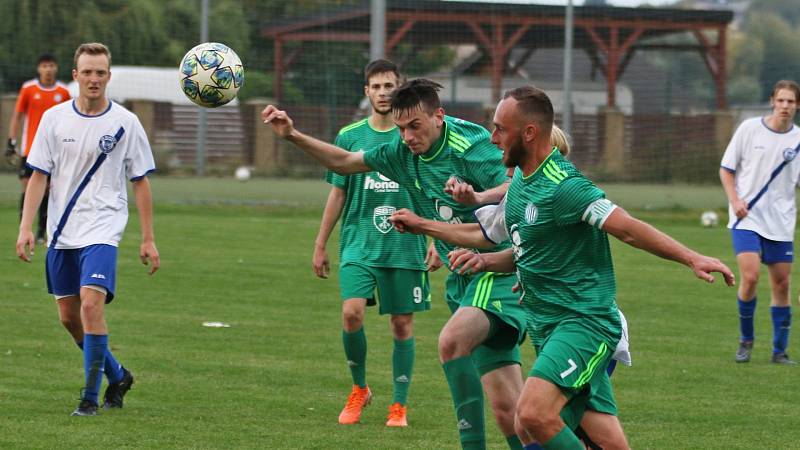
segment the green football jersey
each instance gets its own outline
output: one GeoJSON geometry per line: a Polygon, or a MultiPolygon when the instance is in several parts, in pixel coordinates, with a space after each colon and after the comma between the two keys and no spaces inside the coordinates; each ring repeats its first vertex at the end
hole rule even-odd
{"type": "Polygon", "coordinates": [[[522,303],[528,315],[529,331],[534,342],[548,335],[554,326],[564,320],[577,317],[593,319],[589,324],[605,337],[613,349],[620,337],[621,327],[616,301],[616,286],[612,259],[607,234],[600,228],[615,206],[606,200],[604,193],[583,175],[555,149],[536,171],[524,178],[519,167],[515,172],[505,200],[505,224],[512,243],[518,275],[523,289],[522,303]]]}
{"type": "MultiPolygon", "coordinates": [[[[364,160],[367,165],[395,180],[410,191],[419,215],[427,218],[450,223],[475,223],[476,219],[473,212],[478,206],[460,204],[444,191],[445,184],[452,175],[473,186],[476,191],[483,191],[497,186],[507,181],[506,169],[502,163],[502,153],[490,140],[490,133],[482,126],[446,115],[443,130],[440,137],[426,154],[415,156],[401,140],[382,145],[365,153],[364,160]]],[[[437,239],[436,248],[442,260],[448,265],[447,253],[455,247],[437,239]]],[[[509,244],[505,242],[491,250],[496,251],[508,248],[509,244]]]]}
{"type": "MultiPolygon", "coordinates": [[[[388,220],[392,213],[398,209],[405,208],[414,209],[408,190],[377,171],[344,176],[328,171],[326,178],[329,183],[344,190],[346,195],[341,218],[340,245],[340,264],[356,262],[373,267],[425,270],[426,238],[422,236],[397,232],[388,220]]],[[[395,128],[387,131],[377,131],[372,128],[366,118],[341,129],[335,141],[336,145],[350,151],[362,151],[387,143],[400,142],[399,134],[395,128]]]]}

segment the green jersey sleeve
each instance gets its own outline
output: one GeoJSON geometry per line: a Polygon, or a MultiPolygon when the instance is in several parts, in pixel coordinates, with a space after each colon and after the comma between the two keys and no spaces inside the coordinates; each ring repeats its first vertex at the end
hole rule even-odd
{"type": "Polygon", "coordinates": [[[409,180],[413,181],[408,171],[406,157],[411,154],[398,143],[387,143],[369,150],[364,153],[364,163],[372,169],[379,172],[385,176],[403,185],[408,186],[409,180]]]}
{"type": "Polygon", "coordinates": [[[597,200],[605,197],[605,193],[590,181],[582,176],[572,176],[562,181],[558,186],[554,193],[553,200],[553,209],[554,219],[557,224],[562,226],[575,224],[582,221],[587,208],[597,200]]]}

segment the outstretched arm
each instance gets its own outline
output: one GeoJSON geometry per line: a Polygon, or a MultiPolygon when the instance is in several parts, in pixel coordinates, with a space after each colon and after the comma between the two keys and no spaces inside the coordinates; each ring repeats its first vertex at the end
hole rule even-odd
{"type": "Polygon", "coordinates": [[[271,124],[276,134],[295,145],[314,158],[327,168],[343,175],[371,171],[370,167],[365,164],[362,152],[349,152],[336,146],[307,135],[294,128],[292,120],[285,111],[280,110],[269,104],[262,112],[262,118],[265,123],[271,124]]]}
{"type": "Polygon", "coordinates": [[[154,241],[153,220],[152,197],[149,180],[146,176],[132,183],[137,209],[139,214],[142,240],[140,247],[140,257],[143,264],[147,265],[149,260],[150,266],[149,274],[153,274],[160,268],[160,257],[154,241]]]}
{"type": "Polygon", "coordinates": [[[327,278],[330,271],[330,266],[329,259],[326,248],[329,237],[341,214],[345,200],[345,191],[339,187],[333,186],[330,191],[321,221],[319,231],[314,243],[314,248],[312,260],[313,270],[317,277],[322,278],[327,278]]]}
{"type": "Polygon", "coordinates": [[[486,239],[481,230],[480,225],[476,223],[456,224],[445,223],[422,218],[407,209],[400,209],[393,214],[390,219],[398,231],[403,232],[410,232],[414,234],[424,234],[432,237],[435,239],[447,242],[453,245],[464,247],[486,249],[493,248],[496,244],[486,239]]]}
{"type": "Polygon", "coordinates": [[[710,283],[714,281],[714,276],[710,273],[715,272],[721,273],[729,286],[734,286],[735,278],[731,270],[724,264],[720,260],[700,254],[686,247],[674,239],[650,225],[629,215],[623,208],[617,207],[608,217],[603,225],[602,229],[613,236],[630,245],[649,252],[657,256],[684,264],[693,270],[697,277],[710,283]]]}

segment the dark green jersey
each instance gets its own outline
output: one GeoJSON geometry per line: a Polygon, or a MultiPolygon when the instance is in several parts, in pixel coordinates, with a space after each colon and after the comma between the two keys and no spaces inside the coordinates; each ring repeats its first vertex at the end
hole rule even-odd
{"type": "Polygon", "coordinates": [[[505,199],[505,225],[512,242],[518,275],[523,288],[523,306],[528,314],[529,328],[534,341],[547,335],[557,323],[570,318],[590,318],[590,324],[603,334],[613,348],[619,339],[621,327],[617,306],[615,302],[616,290],[614,271],[607,234],[600,228],[615,206],[605,199],[605,194],[582,174],[555,149],[536,171],[527,177],[523,177],[521,170],[516,170],[505,199]]]}
{"type": "MultiPolygon", "coordinates": [[[[482,191],[498,186],[507,180],[506,169],[502,163],[502,152],[490,142],[490,133],[479,125],[462,120],[446,116],[442,133],[438,141],[423,155],[415,156],[401,140],[385,144],[365,153],[364,160],[367,165],[395,180],[410,191],[419,215],[431,219],[452,223],[476,223],[473,212],[478,207],[459,204],[443,191],[445,184],[452,175],[473,186],[476,191],[482,191]]],[[[448,264],[447,253],[455,247],[437,240],[436,248],[443,261],[448,264]]],[[[508,248],[509,243],[503,243],[491,251],[508,248]]]]}
{"type": "MultiPolygon", "coordinates": [[[[377,171],[343,176],[329,171],[326,177],[328,182],[344,190],[346,195],[342,213],[340,239],[340,264],[356,262],[373,267],[425,270],[425,259],[426,242],[424,236],[400,233],[395,230],[388,219],[395,210],[402,208],[413,208],[411,199],[407,190],[377,171]]],[[[363,119],[341,129],[335,141],[336,145],[350,151],[362,151],[387,143],[397,143],[401,140],[396,129],[383,132],[375,130],[369,125],[368,119],[363,119]]]]}

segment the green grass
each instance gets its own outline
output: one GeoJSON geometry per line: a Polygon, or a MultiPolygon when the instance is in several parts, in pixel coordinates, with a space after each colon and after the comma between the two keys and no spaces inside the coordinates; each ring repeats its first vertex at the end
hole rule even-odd
{"type": "MultiPolygon", "coordinates": [[[[436,357],[436,336],[449,315],[442,299],[443,273],[433,277],[434,310],[416,317],[417,361],[410,397],[410,428],[399,430],[382,426],[391,396],[391,338],[387,319],[370,310],[365,324],[369,343],[368,379],[376,395],[360,426],[340,427],[335,421],[351,384],[341,348],[338,279],[316,280],[310,268],[311,249],[327,187],[319,181],[255,180],[244,184],[224,179],[154,179],[157,243],[163,259],[163,269],[150,278],[138,261],[138,227],[135,213],[120,249],[117,298],[107,309],[113,351],[138,377],[123,410],[88,419],[71,418],[82,382],[81,355],[58,322],[53,300],[46,292],[43,271],[44,250],[38,251],[32,264],[23,264],[15,258],[17,183],[11,176],[0,177],[0,285],[4,290],[0,307],[0,448],[76,448],[80,447],[187,448],[453,449],[458,446],[449,392],[436,357]],[[202,321],[223,321],[233,325],[226,329],[202,328],[202,321]]],[[[769,365],[771,330],[765,272],[757,315],[757,344],[751,364],[737,365],[733,361],[738,329],[734,288],[702,284],[685,268],[615,242],[613,246],[619,289],[619,302],[630,323],[634,367],[619,369],[613,377],[623,425],[634,449],[772,449],[797,448],[799,394],[795,386],[800,369],[769,365]]],[[[607,186],[610,196],[692,247],[734,263],[725,229],[703,229],[697,224],[700,210],[724,207],[719,188],[607,186]]],[[[505,442],[490,419],[489,448],[505,449],[505,442]]],[[[526,344],[525,372],[534,358],[526,344]]],[[[793,334],[790,349],[798,350],[797,333],[793,334]]],[[[329,250],[334,257],[337,243],[331,241],[329,250]]]]}

